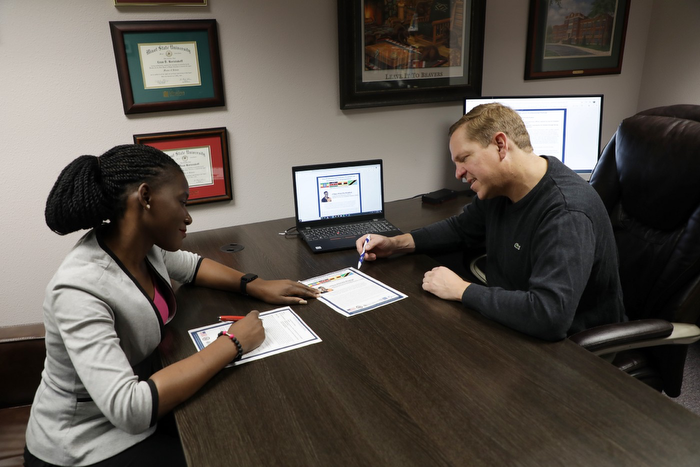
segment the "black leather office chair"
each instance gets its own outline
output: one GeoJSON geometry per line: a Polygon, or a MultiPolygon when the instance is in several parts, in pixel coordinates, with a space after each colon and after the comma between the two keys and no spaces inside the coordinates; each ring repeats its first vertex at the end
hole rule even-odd
{"type": "Polygon", "coordinates": [[[604,150],[591,177],[591,184],[600,195],[611,217],[619,253],[621,279],[628,322],[593,328],[569,337],[574,341],[595,353],[605,357],[622,370],[672,397],[680,395],[687,345],[700,339],[700,328],[696,327],[700,313],[700,105],[674,105],[646,110],[624,120],[604,150]]]}

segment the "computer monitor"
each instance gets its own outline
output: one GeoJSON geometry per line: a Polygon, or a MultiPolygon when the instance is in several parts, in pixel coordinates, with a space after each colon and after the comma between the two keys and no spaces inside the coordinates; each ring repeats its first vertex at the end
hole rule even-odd
{"type": "Polygon", "coordinates": [[[599,158],[602,122],[603,95],[559,95],[553,96],[487,97],[466,98],[464,109],[465,114],[477,105],[494,102],[498,102],[517,111],[522,118],[528,131],[535,154],[553,156],[588,180],[599,158]]]}

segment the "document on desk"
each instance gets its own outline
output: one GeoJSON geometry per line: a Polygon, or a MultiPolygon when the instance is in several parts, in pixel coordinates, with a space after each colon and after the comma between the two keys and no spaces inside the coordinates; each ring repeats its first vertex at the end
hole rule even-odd
{"type": "Polygon", "coordinates": [[[406,295],[370,277],[354,268],[348,268],[309,279],[300,281],[304,284],[322,291],[319,300],[344,316],[349,317],[404,299],[406,295]]]}
{"type": "MultiPolygon", "coordinates": [[[[277,354],[320,342],[322,341],[315,332],[289,307],[284,307],[260,313],[259,315],[265,329],[265,341],[257,348],[244,354],[241,359],[226,366],[229,367],[268,357],[277,354]]],[[[225,331],[231,326],[232,322],[221,322],[189,330],[189,334],[197,350],[200,351],[215,340],[221,331],[225,331]]]]}

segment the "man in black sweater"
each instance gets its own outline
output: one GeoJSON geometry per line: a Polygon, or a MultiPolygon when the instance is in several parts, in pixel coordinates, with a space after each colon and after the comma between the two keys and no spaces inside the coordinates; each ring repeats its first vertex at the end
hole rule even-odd
{"type": "MultiPolygon", "coordinates": [[[[534,154],[525,125],[515,111],[500,104],[487,104],[476,107],[450,128],[450,152],[456,168],[455,176],[466,181],[477,196],[461,214],[403,235],[390,238],[373,234],[365,249],[367,261],[401,252],[425,252],[448,249],[460,252],[466,247],[486,245],[488,286],[468,282],[448,268],[441,266],[427,272],[423,280],[423,289],[443,299],[461,301],[466,307],[507,326],[535,337],[554,341],[590,327],[625,320],[618,269],[616,244],[607,212],[595,190],[579,176],[555,158],[534,154]]],[[[358,253],[362,249],[365,236],[357,240],[358,253]]]]}

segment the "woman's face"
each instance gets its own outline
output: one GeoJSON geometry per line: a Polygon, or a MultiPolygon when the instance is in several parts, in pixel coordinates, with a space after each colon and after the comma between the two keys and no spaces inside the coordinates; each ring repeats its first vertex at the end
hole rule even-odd
{"type": "Polygon", "coordinates": [[[183,173],[179,171],[172,171],[165,182],[156,189],[152,191],[149,202],[150,206],[148,220],[146,227],[153,240],[154,244],[168,251],[174,251],[179,250],[186,235],[187,226],[191,224],[192,220],[186,207],[186,203],[189,196],[189,186],[183,173]]]}

